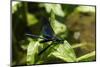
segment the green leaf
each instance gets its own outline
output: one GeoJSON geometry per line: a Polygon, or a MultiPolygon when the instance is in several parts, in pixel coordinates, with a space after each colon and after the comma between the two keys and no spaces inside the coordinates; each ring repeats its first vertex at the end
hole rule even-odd
{"type": "Polygon", "coordinates": [[[27,62],[28,65],[33,64],[35,64],[38,58],[37,53],[38,55],[38,48],[40,45],[39,41],[31,41],[29,44],[27,51],[27,60],[28,64],[27,62]]]}
{"type": "Polygon", "coordinates": [[[64,13],[62,9],[60,4],[44,4],[45,7],[47,12],[50,13],[51,11],[55,12],[53,13],[59,16],[64,17],[65,14],[64,13]]]}
{"type": "Polygon", "coordinates": [[[56,20],[53,20],[51,23],[52,27],[55,32],[56,35],[58,35],[63,38],[65,35],[66,37],[67,31],[67,29],[65,25],[56,20]]]}
{"type": "Polygon", "coordinates": [[[38,21],[38,20],[35,16],[34,14],[27,13],[27,17],[28,25],[29,26],[36,24],[38,21]]]}
{"type": "Polygon", "coordinates": [[[76,61],[76,57],[74,52],[72,48],[68,42],[66,41],[64,41],[64,44],[55,45],[57,46],[55,47],[54,47],[56,51],[55,51],[52,53],[54,56],[59,58],[67,62],[75,62],[76,61]]]}
{"type": "Polygon", "coordinates": [[[51,18],[50,16],[51,25],[56,35],[59,35],[59,37],[63,38],[67,36],[66,33],[67,35],[67,30],[66,25],[65,25],[57,20],[56,20],[55,16],[56,17],[54,14],[54,12],[51,12],[51,18]]]}
{"type": "Polygon", "coordinates": [[[30,42],[29,47],[28,45],[27,56],[27,61],[28,63],[26,64],[34,64],[35,62],[35,55],[37,52],[38,42],[34,43],[35,42],[30,42]]]}
{"type": "Polygon", "coordinates": [[[95,6],[80,6],[75,9],[80,12],[80,11],[83,12],[95,12],[95,6]]]}
{"type": "MultiPolygon", "coordinates": [[[[75,62],[76,61],[76,57],[74,52],[70,45],[67,41],[64,41],[64,44],[54,44],[52,45],[56,45],[51,48],[51,49],[55,49],[53,50],[51,50],[52,52],[47,56],[49,57],[53,55],[54,56],[65,61],[66,62],[75,62]]],[[[50,50],[50,49],[49,48],[49,52],[50,50]]]]}

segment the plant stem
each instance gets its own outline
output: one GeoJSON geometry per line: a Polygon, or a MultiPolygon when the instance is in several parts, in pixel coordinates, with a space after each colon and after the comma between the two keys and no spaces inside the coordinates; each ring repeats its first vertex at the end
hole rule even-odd
{"type": "Polygon", "coordinates": [[[77,57],[77,61],[80,61],[91,57],[95,56],[95,51],[92,51],[92,52],[82,56],[78,58],[77,57]]]}

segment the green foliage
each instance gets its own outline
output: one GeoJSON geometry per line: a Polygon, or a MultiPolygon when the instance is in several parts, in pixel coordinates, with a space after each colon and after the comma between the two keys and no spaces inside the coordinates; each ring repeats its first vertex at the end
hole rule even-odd
{"type": "Polygon", "coordinates": [[[64,13],[62,9],[60,4],[44,4],[44,8],[45,7],[47,12],[50,13],[52,10],[54,13],[54,14],[59,16],[64,17],[65,14],[64,13]]]}
{"type": "MultiPolygon", "coordinates": [[[[42,44],[38,42],[40,41],[34,42],[36,41],[34,41],[30,42],[30,43],[27,50],[27,60],[28,64],[27,62],[28,65],[33,64],[38,64],[49,63],[53,63],[51,61],[55,62],[53,61],[53,60],[57,58],[58,58],[64,61],[65,62],[76,62],[76,57],[73,49],[71,48],[70,44],[66,41],[64,41],[64,44],[57,43],[59,44],[53,44],[55,43],[50,44],[51,46],[45,51],[40,55],[38,57],[38,53],[41,51],[39,51],[40,47],[43,49],[44,49],[42,45],[48,45],[46,44],[42,44]]],[[[56,63],[58,61],[56,60],[55,60],[56,63]]]]}
{"type": "Polygon", "coordinates": [[[29,26],[36,24],[38,21],[38,20],[35,16],[34,14],[27,13],[27,17],[28,25],[29,26]]]}
{"type": "MultiPolygon", "coordinates": [[[[13,6],[12,7],[12,41],[12,52],[13,56],[12,57],[12,61],[13,65],[28,65],[43,64],[56,63],[73,62],[90,61],[96,60],[95,59],[95,51],[91,52],[92,53],[87,53],[83,55],[81,55],[80,51],[77,49],[81,49],[79,48],[86,46],[85,43],[86,42],[79,43],[78,41],[77,45],[74,39],[73,41],[74,41],[76,45],[71,45],[73,44],[72,41],[71,37],[69,37],[68,33],[71,36],[74,36],[72,35],[72,31],[70,32],[68,32],[72,29],[68,28],[68,23],[64,23],[66,22],[67,15],[68,16],[74,13],[74,11],[76,12],[81,11],[81,9],[80,6],[76,5],[72,5],[62,4],[63,5],[57,4],[52,4],[46,3],[48,4],[42,3],[38,3],[24,2],[20,2],[13,6]],[[53,29],[56,35],[61,38],[64,39],[64,43],[58,43],[60,42],[54,43],[53,41],[44,43],[40,43],[41,39],[32,37],[34,38],[26,37],[25,34],[29,33],[30,30],[33,34],[39,35],[44,34],[41,31],[41,25],[42,25],[44,21],[41,20],[42,17],[46,17],[48,18],[53,29]],[[42,54],[41,51],[47,47],[48,45],[49,46],[42,54]],[[80,7],[78,8],[76,10],[76,7],[80,7]],[[80,56],[76,55],[78,54],[82,56],[80,56]],[[77,53],[76,49],[77,50],[79,51],[77,53]],[[41,53],[40,55],[38,54],[41,53]],[[69,44],[70,43],[72,44],[69,44]]],[[[69,18],[72,20],[77,17],[76,16],[78,15],[74,15],[74,18],[69,18]]],[[[92,9],[91,7],[92,12],[94,10],[94,8],[92,9]]],[[[83,11],[89,9],[84,9],[83,11]]]]}
{"type": "Polygon", "coordinates": [[[76,62],[76,57],[74,52],[70,45],[67,41],[64,41],[64,44],[60,44],[55,47],[55,51],[53,53],[54,56],[59,58],[65,61],[66,62],[76,62]]]}
{"type": "Polygon", "coordinates": [[[36,56],[38,52],[39,42],[37,41],[38,42],[32,41],[30,41],[30,42],[27,49],[27,62],[28,66],[30,64],[35,64],[37,62],[35,62],[37,58],[37,56],[36,56]]]}
{"type": "Polygon", "coordinates": [[[88,12],[95,12],[95,7],[93,6],[89,7],[91,6],[81,6],[77,8],[76,11],[88,12]]]}

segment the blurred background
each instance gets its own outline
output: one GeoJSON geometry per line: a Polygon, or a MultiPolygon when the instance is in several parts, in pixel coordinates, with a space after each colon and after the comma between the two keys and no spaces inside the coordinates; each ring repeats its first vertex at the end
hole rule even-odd
{"type": "MultiPolygon", "coordinates": [[[[97,60],[96,59],[95,53],[96,47],[96,28],[95,30],[96,22],[96,8],[95,6],[85,5],[66,4],[44,3],[30,2],[16,1],[12,1],[12,10],[11,8],[12,12],[11,11],[12,19],[12,23],[11,21],[12,28],[11,26],[12,32],[12,65],[28,65],[41,64],[56,63],[73,62],[93,61],[97,60]],[[65,57],[65,56],[69,55],[67,54],[66,53],[64,57],[64,58],[60,58],[64,55],[61,55],[60,57],[52,56],[57,60],[49,60],[53,57],[48,58],[48,62],[46,59],[47,58],[38,59],[37,55],[39,47],[34,46],[38,41],[38,39],[33,39],[29,37],[26,37],[25,34],[29,33],[40,36],[40,35],[44,33],[40,31],[42,27],[44,21],[45,23],[45,20],[40,20],[45,17],[49,20],[52,27],[56,35],[61,38],[67,41],[71,47],[69,48],[71,49],[69,53],[70,55],[70,53],[74,56],[70,59],[72,60],[67,59],[66,58],[70,58],[72,56],[65,57]],[[76,58],[72,59],[74,57],[76,58]],[[65,62],[65,58],[66,60],[65,62]],[[74,51],[71,51],[72,50],[74,51]],[[45,60],[47,61],[44,61],[45,60]]],[[[61,48],[61,50],[63,50],[68,53],[68,52],[61,48]]],[[[45,52],[43,56],[46,57],[46,56],[45,52]]],[[[52,50],[48,50],[48,51],[52,52],[52,50]]]]}

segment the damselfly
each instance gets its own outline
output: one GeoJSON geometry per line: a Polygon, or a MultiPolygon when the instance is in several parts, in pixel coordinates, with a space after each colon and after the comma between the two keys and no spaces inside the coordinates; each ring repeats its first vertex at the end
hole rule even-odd
{"type": "MultiPolygon", "coordinates": [[[[46,17],[46,19],[43,19],[43,24],[42,31],[43,35],[42,33],[43,37],[41,37],[37,35],[30,34],[26,34],[26,35],[31,37],[34,38],[39,38],[43,40],[41,41],[40,42],[42,43],[52,41],[54,43],[63,43],[64,41],[65,40],[61,39],[55,35],[55,34],[52,27],[51,26],[49,21],[46,17]]],[[[45,49],[42,49],[44,50],[40,52],[39,55],[43,53],[47,48],[51,46],[52,45],[48,45],[45,49]]]]}

